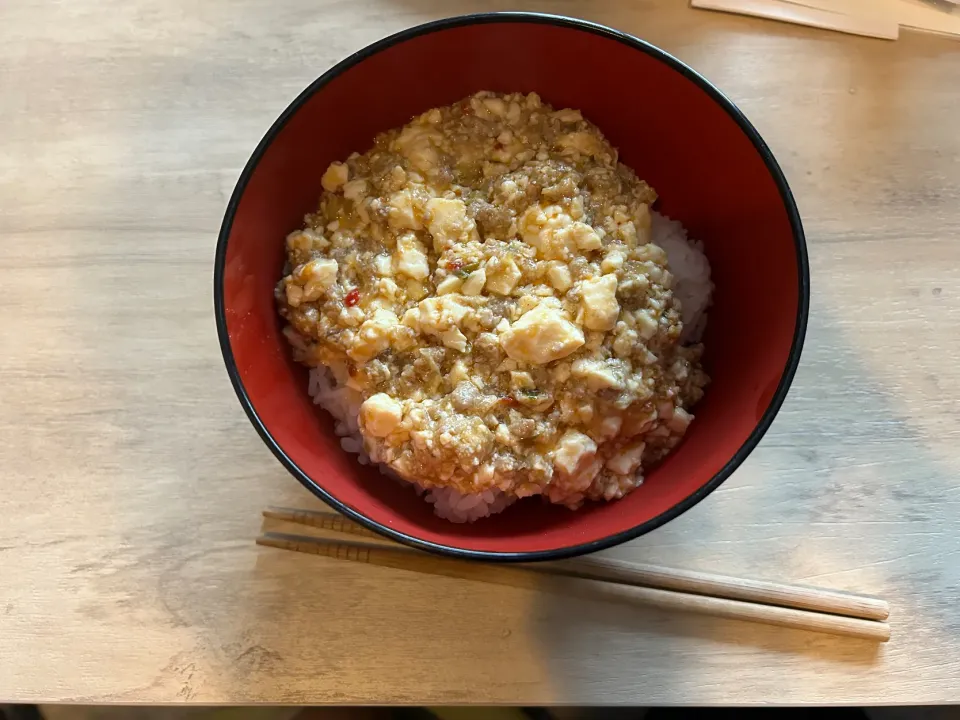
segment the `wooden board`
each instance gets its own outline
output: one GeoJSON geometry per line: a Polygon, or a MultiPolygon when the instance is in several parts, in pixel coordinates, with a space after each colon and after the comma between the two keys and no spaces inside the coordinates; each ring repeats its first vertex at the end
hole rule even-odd
{"type": "Polygon", "coordinates": [[[898,27],[951,36],[960,36],[960,9],[946,4],[948,0],[942,0],[939,6],[926,0],[691,0],[692,7],[730,12],[831,30],[886,39],[896,39],[898,27]]]}
{"type": "MultiPolygon", "coordinates": [[[[893,639],[885,648],[797,632],[652,612],[258,549],[253,544],[265,504],[316,506],[264,447],[239,407],[220,361],[212,314],[212,257],[222,213],[241,168],[265,131],[291,99],[334,62],[390,32],[455,11],[441,0],[205,0],[73,0],[68,3],[0,2],[0,528],[0,700],[153,703],[483,702],[520,704],[913,703],[960,701],[960,450],[959,308],[956,238],[960,235],[959,45],[953,40],[905,32],[893,43],[690,9],[673,0],[525,2],[526,8],[581,16],[638,34],[692,64],[739,104],[777,154],[799,203],[810,243],[813,300],[808,339],[794,389],[763,443],[724,486],[686,515],[610,555],[640,561],[874,593],[891,600],[893,639]]],[[[503,8],[501,2],[463,1],[456,13],[503,8]]]]}
{"type": "Polygon", "coordinates": [[[947,35],[960,35],[960,8],[956,7],[953,0],[878,0],[786,0],[786,1],[811,7],[858,17],[866,17],[878,21],[895,22],[903,28],[947,35]]]}
{"type": "Polygon", "coordinates": [[[877,4],[880,8],[884,8],[902,27],[917,30],[953,36],[960,36],[960,8],[945,9],[941,7],[937,7],[923,0],[880,0],[877,4]]]}
{"type": "Polygon", "coordinates": [[[788,0],[691,0],[691,6],[700,9],[722,11],[791,23],[857,35],[892,40],[898,37],[899,26],[895,21],[866,14],[849,14],[833,9],[816,7],[805,2],[792,2],[788,0]]]}

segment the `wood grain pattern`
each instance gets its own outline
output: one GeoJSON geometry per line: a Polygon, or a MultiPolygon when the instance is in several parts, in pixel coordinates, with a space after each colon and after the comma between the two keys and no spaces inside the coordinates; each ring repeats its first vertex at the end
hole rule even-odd
{"type": "Polygon", "coordinates": [[[875,4],[898,22],[903,27],[923,31],[939,33],[952,36],[960,36],[960,9],[952,8],[948,3],[957,4],[957,0],[946,0],[942,2],[927,0],[882,0],[875,4]]]}
{"type": "Polygon", "coordinates": [[[882,39],[895,40],[899,34],[899,25],[889,18],[865,13],[846,13],[830,7],[831,2],[825,2],[823,7],[784,0],[690,0],[691,7],[699,9],[728,12],[840,32],[882,39]]]}
{"type": "MultiPolygon", "coordinates": [[[[735,577],[639,563],[594,553],[590,555],[562,560],[519,564],[512,566],[528,571],[654,588],[812,611],[877,621],[889,619],[889,603],[880,598],[822,588],[747,578],[735,577]]],[[[331,553],[318,553],[317,548],[355,540],[356,536],[364,538],[363,542],[416,554],[422,553],[385,538],[338,513],[273,506],[262,511],[263,518],[311,528],[317,535],[267,533],[257,538],[258,544],[300,551],[299,541],[314,539],[314,543],[304,542],[309,551],[329,557],[331,553]],[[287,539],[276,545],[264,540],[279,535],[287,539]]],[[[463,562],[464,567],[473,567],[475,563],[463,562]]]]}
{"type": "MultiPolygon", "coordinates": [[[[772,577],[878,595],[890,600],[894,639],[885,646],[720,620],[623,609],[595,602],[259,549],[253,543],[266,505],[304,506],[309,497],[277,464],[246,421],[221,366],[211,312],[212,253],[225,202],[248,155],[283,106],[333,62],[389,32],[454,11],[440,0],[207,1],[21,0],[0,3],[0,466],[0,698],[22,701],[223,702],[785,703],[822,702],[903,703],[960,701],[960,451],[959,313],[956,239],[960,233],[959,43],[905,32],[895,44],[689,9],[671,0],[526,1],[523,8],[579,15],[639,34],[703,71],[744,109],[777,154],[799,203],[809,238],[814,293],[807,345],[794,388],[771,431],[751,458],[717,493],[675,522],[609,556],[750,577],[772,577]]],[[[501,0],[465,0],[456,12],[519,7],[501,0]]]]}
{"type": "Polygon", "coordinates": [[[899,27],[911,30],[936,33],[948,36],[960,36],[960,13],[947,3],[960,4],[960,0],[690,0],[691,6],[704,9],[725,11],[878,38],[897,39],[899,27]]]}
{"type": "MultiPolygon", "coordinates": [[[[346,541],[341,538],[328,538],[285,533],[267,532],[257,538],[257,545],[407,571],[455,577],[470,581],[479,581],[552,593],[568,599],[574,597],[674,612],[690,613],[883,642],[890,640],[890,624],[867,619],[811,611],[759,602],[746,602],[708,594],[689,593],[625,582],[608,582],[596,572],[579,575],[571,565],[566,572],[556,573],[554,565],[535,564],[504,566],[441,558],[401,545],[346,541]]],[[[608,563],[624,563],[609,558],[608,563]]]]}

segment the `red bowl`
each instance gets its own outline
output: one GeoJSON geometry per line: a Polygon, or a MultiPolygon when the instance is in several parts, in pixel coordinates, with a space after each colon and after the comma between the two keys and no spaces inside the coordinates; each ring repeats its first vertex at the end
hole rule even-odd
{"type": "Polygon", "coordinates": [[[742,113],[703,77],[666,53],[627,34],[579,20],[528,13],[494,13],[453,18],[416,27],[376,43],[341,62],[306,89],[275,122],[247,162],[227,209],[218,241],[214,279],[217,326],[225,364],[241,403],[263,440],[291,473],[315,495],[355,520],[395,540],[429,550],[487,560],[557,559],[602,549],[644,534],[689,509],[722,483],[753,450],[780,408],[798,365],[808,313],[809,273],[803,229],[789,186],[768,147],[742,113]],[[406,488],[363,466],[341,450],[329,417],[310,402],[306,370],[294,362],[282,334],[272,292],[284,268],[284,235],[299,226],[322,192],[320,177],[330,162],[369,148],[376,133],[401,125],[424,110],[452,103],[479,90],[536,92],[555,107],[577,107],[619,148],[622,161],[659,191],[659,211],[681,221],[705,246],[717,287],[705,341],[705,366],[713,380],[683,443],[629,496],[613,503],[589,503],[576,512],[528,499],[497,516],[464,526],[434,517],[432,507],[406,488]]]}

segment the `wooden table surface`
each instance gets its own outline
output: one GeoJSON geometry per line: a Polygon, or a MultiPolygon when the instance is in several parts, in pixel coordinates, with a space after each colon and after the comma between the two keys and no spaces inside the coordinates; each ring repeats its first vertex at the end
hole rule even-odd
{"type": "MultiPolygon", "coordinates": [[[[960,124],[960,41],[906,33],[895,44],[687,9],[676,0],[527,1],[522,7],[586,17],[645,37],[702,71],[739,104],[772,146],[796,194],[809,238],[813,296],[806,349],[793,389],[773,428],[743,467],[707,500],[671,524],[610,554],[625,558],[880,594],[892,603],[893,640],[885,646],[739,623],[564,599],[529,591],[350,564],[254,547],[265,504],[318,505],[273,459],[245,418],[222,367],[213,321],[211,275],[216,232],[238,173],[267,127],[298,92],[335,61],[390,32],[455,11],[442,0],[70,0],[6,0],[0,11],[0,700],[245,703],[395,702],[600,703],[904,703],[960,701],[960,337],[960,124]]],[[[508,2],[457,2],[456,12],[509,8],[508,2]]]]}

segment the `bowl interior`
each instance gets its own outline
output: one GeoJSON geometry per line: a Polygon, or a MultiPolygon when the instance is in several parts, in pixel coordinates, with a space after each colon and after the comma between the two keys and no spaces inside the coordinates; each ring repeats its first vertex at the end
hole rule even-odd
{"type": "Polygon", "coordinates": [[[238,376],[257,416],[280,449],[310,480],[347,507],[388,528],[431,543],[479,552],[522,553],[568,548],[602,540],[663,517],[672,508],[706,492],[717,473],[749,452],[745,445],[771,404],[791,356],[801,291],[791,219],[779,189],[760,152],[732,115],[690,77],[659,57],[607,35],[567,25],[508,19],[442,28],[383,47],[343,70],[301,103],[264,147],[241,195],[229,233],[223,269],[223,303],[229,342],[238,376]],[[291,360],[274,304],[273,289],[283,269],[283,237],[298,226],[321,194],[320,176],[331,161],[368,149],[375,134],[404,123],[426,109],[454,102],[478,90],[537,92],[553,106],[578,108],[620,149],[621,159],[660,193],[659,211],[682,221],[693,237],[703,240],[717,287],[707,333],[705,365],[713,380],[682,445],[627,498],[610,504],[588,504],[578,512],[525,500],[494,519],[459,526],[439,519],[415,493],[360,465],[341,450],[330,419],[308,399],[306,371],[291,360]]]}

